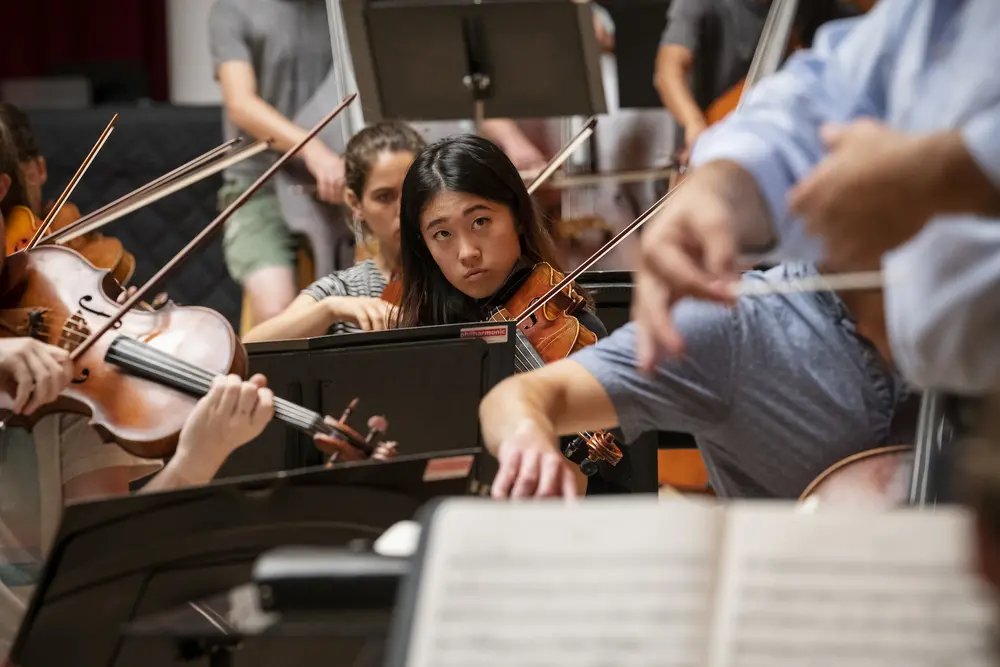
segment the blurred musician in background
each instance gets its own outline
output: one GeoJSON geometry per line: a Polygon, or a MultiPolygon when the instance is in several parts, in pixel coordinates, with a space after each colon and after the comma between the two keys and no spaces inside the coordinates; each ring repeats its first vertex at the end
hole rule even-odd
{"type": "Polygon", "coordinates": [[[26,205],[28,201],[28,196],[26,191],[17,149],[13,134],[0,117],[0,222],[6,217],[15,206],[26,205]]]}
{"type": "Polygon", "coordinates": [[[400,121],[384,121],[361,130],[350,140],[345,151],[347,199],[352,211],[356,237],[372,256],[349,268],[321,278],[308,287],[279,315],[258,325],[243,337],[246,342],[310,337],[331,334],[385,329],[392,305],[380,299],[391,276],[399,267],[400,222],[400,199],[404,178],[415,157],[424,147],[424,141],[416,131],[400,121]]]}
{"type": "MultiPolygon", "coordinates": [[[[222,89],[227,138],[244,134],[259,139],[273,139],[273,150],[285,152],[308,133],[290,120],[311,98],[331,70],[332,52],[325,0],[216,0],[211,10],[209,29],[215,75],[222,89]]],[[[296,298],[295,241],[282,216],[273,185],[268,184],[226,222],[224,247],[228,271],[247,293],[254,322],[262,322],[281,312],[296,298]]],[[[300,152],[306,166],[317,181],[317,196],[328,203],[343,203],[346,171],[342,158],[316,138],[300,152]]],[[[221,208],[233,202],[276,159],[273,153],[265,153],[228,168],[220,195],[221,208]]]]}
{"type": "MultiPolygon", "coordinates": [[[[654,82],[663,103],[676,120],[683,134],[683,142],[679,142],[679,158],[686,163],[694,142],[709,125],[707,113],[714,102],[718,102],[721,111],[726,111],[738,101],[741,82],[747,74],[763,30],[772,0],[673,0],[668,11],[667,23],[657,56],[654,82]]],[[[835,0],[805,0],[799,3],[795,40],[803,46],[810,46],[815,29],[823,22],[852,15],[856,12],[850,7],[835,0]]]]}
{"type": "MultiPolygon", "coordinates": [[[[36,216],[43,216],[43,189],[48,179],[46,160],[40,153],[35,135],[27,115],[13,104],[2,102],[0,106],[0,121],[8,130],[16,152],[26,204],[36,216]]],[[[5,199],[0,193],[0,200],[5,199]]]]}
{"type": "MultiPolygon", "coordinates": [[[[540,137],[539,134],[550,135],[553,124],[558,125],[561,121],[535,119],[521,122],[503,118],[489,118],[482,123],[481,134],[502,148],[515,166],[528,180],[545,166],[548,160],[546,153],[553,155],[559,149],[558,140],[554,141],[555,145],[547,145],[553,142],[548,136],[540,137]],[[544,143],[539,139],[550,139],[544,143]],[[526,127],[533,131],[525,132],[526,127]]],[[[603,53],[608,54],[614,52],[614,37],[613,24],[606,10],[595,3],[593,7],[593,21],[599,47],[603,53]]]]}

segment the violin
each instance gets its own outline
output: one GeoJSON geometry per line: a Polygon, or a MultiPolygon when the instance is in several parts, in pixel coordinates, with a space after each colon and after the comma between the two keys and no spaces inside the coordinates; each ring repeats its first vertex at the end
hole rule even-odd
{"type": "MultiPolygon", "coordinates": [[[[517,321],[517,337],[515,341],[515,367],[518,372],[527,372],[567,357],[573,353],[597,342],[597,335],[582,325],[574,315],[585,303],[584,297],[569,283],[536,310],[532,307],[554,287],[564,281],[566,276],[545,262],[540,262],[533,267],[530,274],[507,301],[493,312],[489,321],[500,322],[517,321]]],[[[564,455],[579,466],[581,471],[589,477],[598,471],[597,462],[606,462],[613,466],[621,460],[622,454],[611,434],[605,431],[581,432],[563,451],[564,455]]]]}
{"type": "MultiPolygon", "coordinates": [[[[125,249],[120,240],[112,237],[107,237],[98,232],[90,232],[83,236],[67,241],[65,245],[79,253],[98,268],[108,269],[119,284],[124,285],[132,278],[135,268],[135,257],[125,249]]],[[[30,209],[24,206],[15,206],[5,221],[5,251],[7,256],[26,249],[43,223],[30,209]]],[[[42,240],[71,225],[82,217],[76,205],[67,202],[58,212],[42,240]]]]}
{"type": "MultiPolygon", "coordinates": [[[[218,312],[202,307],[182,307],[171,302],[155,311],[130,310],[73,364],[77,375],[58,399],[28,416],[14,416],[5,423],[30,429],[44,415],[66,411],[89,416],[97,431],[135,456],[154,459],[169,457],[175,450],[181,429],[199,397],[207,393],[215,375],[234,373],[247,378],[247,355],[228,321],[218,312]]],[[[109,272],[95,267],[75,251],[61,246],[41,246],[6,258],[0,280],[0,337],[28,336],[72,352],[117,311],[118,305],[110,295],[109,272]]],[[[356,401],[338,422],[330,424],[320,415],[278,397],[274,400],[275,418],[311,436],[321,432],[370,456],[384,428],[373,428],[365,438],[345,423],[356,401]]],[[[10,409],[10,394],[0,396],[0,407],[10,409]]],[[[336,455],[337,448],[323,448],[327,454],[336,455]]]]}
{"type": "MultiPolygon", "coordinates": [[[[6,421],[31,427],[41,416],[54,412],[75,412],[89,416],[93,425],[128,452],[144,458],[164,458],[175,450],[180,430],[195,401],[173,389],[180,386],[190,394],[204,394],[213,376],[229,372],[246,377],[247,355],[227,320],[214,311],[200,307],[179,307],[173,303],[154,311],[132,310],[143,298],[195,251],[206,244],[213,233],[271,177],[276,170],[357,97],[353,94],[334,109],[294,147],[279,158],[263,175],[121,305],[109,296],[114,283],[108,271],[97,268],[71,249],[54,245],[36,246],[53,220],[47,219],[24,250],[5,258],[0,276],[0,336],[30,336],[68,351],[76,374],[57,400],[28,416],[12,414],[13,399],[12,386],[0,387],[0,405],[6,421]],[[161,385],[124,372],[108,360],[108,354],[146,374],[160,373],[161,385]],[[130,340],[149,347],[138,348],[130,340]],[[167,355],[157,357],[154,348],[167,355]]],[[[289,403],[275,401],[276,417],[309,432],[322,432],[327,426],[323,419],[289,403]]],[[[112,130],[114,118],[55,207],[60,207],[112,130]]],[[[331,426],[331,437],[344,438],[349,445],[357,445],[357,433],[331,426]]]]}

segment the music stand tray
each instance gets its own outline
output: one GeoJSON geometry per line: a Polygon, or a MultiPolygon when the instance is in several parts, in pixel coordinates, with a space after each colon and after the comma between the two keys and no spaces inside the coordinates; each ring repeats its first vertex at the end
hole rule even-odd
{"type": "Polygon", "coordinates": [[[474,118],[478,128],[486,117],[527,118],[593,115],[607,113],[591,4],[566,0],[342,0],[344,19],[361,100],[369,123],[392,117],[413,120],[448,120],[474,118]]]}
{"type": "Polygon", "coordinates": [[[478,448],[401,457],[392,461],[344,463],[332,469],[314,469],[226,480],[201,487],[69,505],[10,656],[19,667],[46,667],[56,664],[115,665],[151,664],[156,656],[144,655],[120,639],[123,626],[134,619],[212,596],[249,582],[254,562],[261,553],[282,546],[341,547],[375,539],[391,525],[411,518],[426,501],[437,496],[469,494],[478,448]]]}

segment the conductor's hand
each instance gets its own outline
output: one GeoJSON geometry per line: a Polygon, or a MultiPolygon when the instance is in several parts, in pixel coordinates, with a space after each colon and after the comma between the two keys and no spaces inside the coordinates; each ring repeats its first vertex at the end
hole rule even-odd
{"type": "Polygon", "coordinates": [[[727,197],[723,196],[715,174],[703,172],[701,167],[693,173],[659,213],[648,223],[642,234],[640,263],[633,300],[632,317],[636,322],[636,342],[638,363],[643,370],[652,370],[664,352],[676,356],[682,354],[683,342],[672,321],[670,309],[681,299],[689,296],[732,304],[734,299],[730,283],[740,277],[737,269],[736,212],[727,197]]]}
{"type": "Polygon", "coordinates": [[[16,414],[30,415],[39,408],[55,400],[72,379],[73,368],[69,353],[62,349],[28,337],[17,338],[0,339],[0,379],[13,390],[14,397],[13,404],[10,409],[16,414]]]}
{"type": "Polygon", "coordinates": [[[499,468],[494,480],[491,491],[493,498],[574,497],[578,494],[576,474],[572,463],[562,455],[558,445],[558,438],[554,433],[548,432],[533,421],[523,421],[509,437],[504,439],[497,450],[499,468]]]}
{"type": "Polygon", "coordinates": [[[303,158],[307,168],[316,181],[317,192],[316,194],[319,199],[330,204],[339,204],[344,203],[346,182],[345,177],[345,164],[343,159],[319,141],[313,140],[303,150],[303,158]]]}

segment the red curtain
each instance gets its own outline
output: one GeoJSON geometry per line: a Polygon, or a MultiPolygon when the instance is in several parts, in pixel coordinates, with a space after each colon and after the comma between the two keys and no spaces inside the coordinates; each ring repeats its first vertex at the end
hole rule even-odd
{"type": "Polygon", "coordinates": [[[31,77],[55,74],[66,66],[113,61],[128,61],[141,64],[147,73],[150,97],[161,102],[168,99],[166,15],[166,0],[14,0],[2,2],[5,6],[0,19],[0,78],[31,77]]]}

